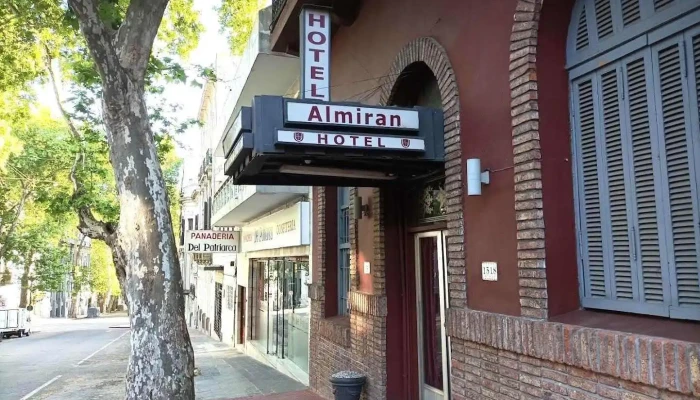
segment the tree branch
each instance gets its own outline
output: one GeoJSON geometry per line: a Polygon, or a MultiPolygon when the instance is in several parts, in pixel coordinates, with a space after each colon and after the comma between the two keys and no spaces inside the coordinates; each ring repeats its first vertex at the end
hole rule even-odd
{"type": "Polygon", "coordinates": [[[138,82],[143,81],[154,42],[169,0],[131,0],[128,7],[124,21],[117,32],[116,47],[121,66],[126,69],[130,70],[134,77],[138,82]]]}
{"type": "Polygon", "coordinates": [[[79,224],[78,228],[81,233],[89,238],[104,241],[107,245],[111,246],[113,245],[116,228],[113,224],[98,220],[88,206],[83,206],[78,209],[79,224]]]}
{"type": "Polygon", "coordinates": [[[68,3],[78,17],[80,28],[86,40],[89,49],[92,54],[99,72],[104,83],[109,80],[110,74],[118,64],[118,56],[116,55],[112,41],[112,36],[106,28],[99,15],[99,0],[68,0],[68,3]]]}
{"type": "MultiPolygon", "coordinates": [[[[57,83],[51,64],[51,58],[47,47],[45,48],[46,54],[46,66],[58,107],[71,132],[75,139],[81,147],[75,159],[70,172],[70,179],[73,185],[73,200],[78,199],[85,189],[77,176],[77,169],[80,163],[84,162],[85,154],[82,145],[83,135],[79,132],[69,114],[64,107],[60,95],[57,83]]],[[[93,239],[97,239],[102,240],[109,245],[111,244],[112,236],[115,230],[112,224],[106,223],[97,219],[88,206],[80,206],[78,209],[79,224],[78,229],[84,235],[93,239]]]]}
{"type": "Polygon", "coordinates": [[[82,136],[77,129],[70,116],[64,107],[61,98],[60,93],[53,70],[52,65],[52,59],[50,55],[49,49],[44,45],[46,60],[46,68],[48,72],[49,78],[55,97],[59,110],[67,124],[72,134],[77,141],[82,141],[82,136]]]}

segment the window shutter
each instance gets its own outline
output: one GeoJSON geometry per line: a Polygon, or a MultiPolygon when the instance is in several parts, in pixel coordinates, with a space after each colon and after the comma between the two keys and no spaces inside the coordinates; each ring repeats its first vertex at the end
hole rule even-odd
{"type": "Polygon", "coordinates": [[[580,50],[587,47],[589,44],[588,31],[588,27],[586,13],[586,8],[587,7],[583,6],[580,13],[579,18],[577,30],[576,43],[576,50],[580,50]]]}
{"type": "Polygon", "coordinates": [[[675,38],[668,42],[662,43],[654,48],[655,63],[658,71],[656,76],[657,104],[657,113],[660,117],[659,128],[663,151],[662,158],[666,167],[665,186],[669,221],[669,233],[672,297],[671,317],[692,318],[692,314],[700,318],[700,284],[698,274],[698,238],[698,194],[695,179],[693,150],[690,125],[690,114],[688,97],[687,70],[691,63],[685,64],[684,53],[684,43],[675,38]]]}
{"type": "Polygon", "coordinates": [[[655,10],[658,10],[674,2],[674,0],[654,0],[654,6],[655,10]]]}
{"type": "Polygon", "coordinates": [[[584,293],[583,297],[584,303],[589,299],[599,298],[604,300],[607,296],[601,212],[600,191],[598,172],[598,164],[599,158],[595,127],[596,123],[594,104],[593,79],[589,77],[575,84],[574,113],[577,136],[578,163],[579,163],[577,179],[580,186],[579,205],[580,214],[579,219],[579,229],[582,233],[581,242],[581,258],[583,273],[584,293]]]}
{"type": "Polygon", "coordinates": [[[668,315],[669,294],[666,274],[664,270],[665,260],[662,251],[662,239],[659,234],[659,225],[663,226],[661,214],[661,188],[660,167],[654,154],[658,154],[652,134],[652,121],[650,121],[650,93],[654,92],[650,81],[652,72],[649,51],[645,50],[641,56],[624,62],[624,75],[626,91],[625,98],[625,111],[629,133],[631,153],[631,168],[634,206],[633,211],[634,216],[632,253],[637,274],[638,294],[636,299],[643,304],[641,312],[657,315],[668,315]]]}
{"type": "Polygon", "coordinates": [[[610,0],[595,0],[595,10],[597,30],[598,40],[605,38],[613,33],[613,21],[610,0]]]}
{"type": "Polygon", "coordinates": [[[638,2],[641,0],[622,0],[621,4],[623,24],[626,26],[631,24],[641,19],[640,3],[638,2]]]}
{"type": "Polygon", "coordinates": [[[606,231],[610,232],[612,251],[611,262],[608,266],[611,276],[614,291],[612,297],[616,299],[632,300],[634,296],[633,291],[633,286],[630,243],[630,228],[628,224],[628,208],[625,183],[625,167],[623,157],[623,146],[620,115],[620,82],[618,69],[615,68],[601,74],[601,100],[603,121],[601,133],[604,137],[605,168],[601,169],[601,173],[606,174],[608,194],[609,216],[605,219],[606,231]]]}

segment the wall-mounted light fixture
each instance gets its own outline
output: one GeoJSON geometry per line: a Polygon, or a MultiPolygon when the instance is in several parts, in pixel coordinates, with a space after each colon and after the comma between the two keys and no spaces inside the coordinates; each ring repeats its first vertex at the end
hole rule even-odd
{"type": "Polygon", "coordinates": [[[368,198],[366,204],[363,204],[363,200],[361,196],[357,195],[355,198],[354,206],[355,204],[355,215],[358,220],[364,217],[370,217],[371,211],[371,198],[368,198]]]}
{"type": "Polygon", "coordinates": [[[472,196],[476,196],[481,195],[481,185],[484,184],[488,185],[490,182],[490,175],[488,170],[484,171],[481,170],[481,164],[480,159],[468,159],[466,164],[467,174],[467,195],[472,196]]]}

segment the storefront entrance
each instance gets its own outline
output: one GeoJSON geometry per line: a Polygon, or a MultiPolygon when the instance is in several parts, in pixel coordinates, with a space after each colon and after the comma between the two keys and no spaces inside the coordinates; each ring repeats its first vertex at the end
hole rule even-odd
{"type": "Polygon", "coordinates": [[[415,262],[417,321],[417,336],[419,388],[421,400],[438,400],[449,399],[449,372],[448,362],[449,358],[447,337],[445,331],[445,310],[447,302],[446,294],[445,253],[444,235],[440,230],[415,234],[415,262]]]}

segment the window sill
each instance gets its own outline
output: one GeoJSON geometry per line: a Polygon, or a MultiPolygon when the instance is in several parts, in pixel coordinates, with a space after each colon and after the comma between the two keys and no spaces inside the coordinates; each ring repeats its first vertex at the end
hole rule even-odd
{"type": "Polygon", "coordinates": [[[323,319],[319,321],[319,333],[321,337],[334,343],[334,344],[348,348],[350,347],[350,316],[336,316],[323,319]]]}
{"type": "Polygon", "coordinates": [[[600,329],[676,340],[694,343],[700,339],[700,323],[689,321],[675,320],[657,317],[625,314],[608,311],[578,310],[550,318],[548,321],[590,328],[600,329]]]}

